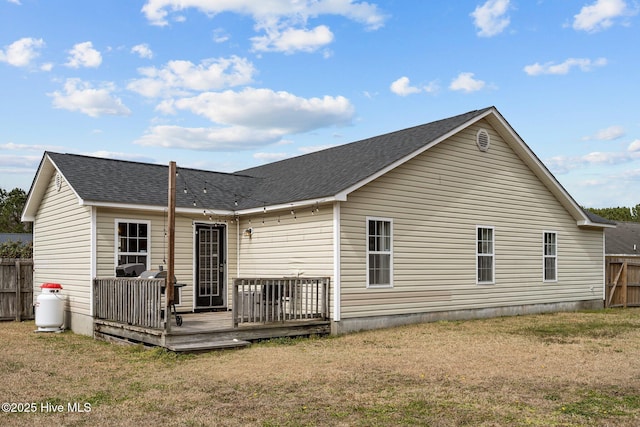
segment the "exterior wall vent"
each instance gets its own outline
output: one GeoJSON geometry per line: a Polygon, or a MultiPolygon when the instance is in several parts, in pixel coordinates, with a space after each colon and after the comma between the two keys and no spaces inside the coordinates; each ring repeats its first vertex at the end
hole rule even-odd
{"type": "Polygon", "coordinates": [[[55,174],[55,186],[57,191],[60,191],[62,184],[62,177],[60,173],[59,172],[55,174]]]}
{"type": "Polygon", "coordinates": [[[480,151],[484,152],[488,151],[490,144],[490,137],[488,133],[485,129],[480,129],[477,134],[476,137],[476,142],[478,147],[480,151]]]}

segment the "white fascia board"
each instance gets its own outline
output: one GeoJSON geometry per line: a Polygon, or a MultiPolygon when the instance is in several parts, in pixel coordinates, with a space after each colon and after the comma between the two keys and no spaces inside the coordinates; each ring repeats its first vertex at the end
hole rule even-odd
{"type": "Polygon", "coordinates": [[[402,158],[383,169],[348,188],[342,191],[335,196],[336,200],[345,201],[348,195],[371,182],[426,151],[471,125],[491,114],[495,114],[495,108],[491,108],[484,113],[466,122],[449,132],[443,135],[437,139],[402,158]]]}
{"type": "MultiPolygon", "coordinates": [[[[86,206],[90,206],[110,208],[132,210],[138,210],[162,212],[167,210],[169,206],[151,205],[142,205],[112,202],[108,202],[84,200],[82,204],[86,206]]],[[[205,209],[208,215],[220,215],[233,216],[236,212],[228,210],[215,210],[199,208],[190,208],[176,207],[176,213],[196,214],[201,215],[205,209]]]]}

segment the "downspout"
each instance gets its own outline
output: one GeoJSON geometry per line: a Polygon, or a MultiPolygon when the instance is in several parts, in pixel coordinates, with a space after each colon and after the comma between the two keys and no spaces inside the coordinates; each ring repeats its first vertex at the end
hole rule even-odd
{"type": "Polygon", "coordinates": [[[340,321],[340,314],[341,306],[340,302],[341,274],[341,242],[340,238],[341,232],[341,225],[340,202],[336,200],[333,205],[333,242],[334,246],[333,251],[333,262],[334,266],[333,271],[333,321],[337,322],[340,321]]]}
{"type": "Polygon", "coordinates": [[[237,269],[236,274],[236,279],[240,277],[240,244],[241,240],[240,231],[240,217],[237,217],[236,222],[236,265],[237,269]]]}

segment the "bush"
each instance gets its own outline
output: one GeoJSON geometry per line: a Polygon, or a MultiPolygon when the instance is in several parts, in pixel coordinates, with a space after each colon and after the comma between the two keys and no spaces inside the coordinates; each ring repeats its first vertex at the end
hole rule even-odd
{"type": "Polygon", "coordinates": [[[32,242],[27,243],[10,241],[0,244],[0,258],[17,258],[28,259],[32,258],[33,253],[33,249],[32,242]]]}

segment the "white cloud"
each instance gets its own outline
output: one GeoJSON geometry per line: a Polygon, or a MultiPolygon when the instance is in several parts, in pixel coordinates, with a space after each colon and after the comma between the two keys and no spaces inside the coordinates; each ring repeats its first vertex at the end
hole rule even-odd
{"type": "Polygon", "coordinates": [[[54,63],[43,63],[40,67],[41,70],[44,71],[48,72],[52,70],[54,65],[52,64],[54,63]]]}
{"type": "Polygon", "coordinates": [[[213,30],[213,33],[212,38],[215,43],[223,43],[229,40],[230,36],[225,30],[221,28],[216,28],[218,29],[213,30]]]}
{"type": "Polygon", "coordinates": [[[179,148],[196,150],[219,151],[233,151],[243,149],[251,149],[277,142],[285,134],[277,129],[265,130],[256,130],[241,126],[200,128],[191,128],[167,125],[152,127],[145,135],[133,142],[139,145],[172,148],[179,148]]]}
{"type": "Polygon", "coordinates": [[[347,124],[351,122],[354,112],[352,104],[345,97],[301,98],[286,92],[277,92],[267,89],[246,88],[240,92],[229,91],[221,92],[206,92],[194,97],[174,100],[166,100],[164,109],[168,111],[179,110],[187,110],[207,118],[219,126],[188,128],[179,126],[165,125],[152,127],[148,132],[135,142],[147,146],[174,147],[199,150],[225,151],[254,148],[279,142],[285,135],[304,132],[324,127],[347,124]]]}
{"type": "Polygon", "coordinates": [[[599,58],[595,60],[584,58],[569,58],[562,63],[556,64],[549,62],[542,64],[537,63],[525,66],[524,70],[528,75],[535,76],[544,74],[555,75],[561,75],[568,74],[571,69],[572,68],[576,67],[585,72],[590,71],[596,67],[601,67],[607,65],[607,58],[599,58]]]}
{"type": "Polygon", "coordinates": [[[131,53],[135,53],[139,55],[140,58],[145,58],[150,59],[153,57],[153,53],[148,44],[140,44],[133,46],[131,49],[131,53]]]}
{"type": "Polygon", "coordinates": [[[553,173],[563,174],[575,169],[591,166],[606,165],[617,165],[631,162],[640,159],[640,140],[636,140],[629,145],[627,151],[617,152],[592,152],[585,155],[572,157],[568,156],[558,156],[548,159],[545,163],[553,173]]]}
{"type": "Polygon", "coordinates": [[[210,16],[225,12],[231,12],[250,16],[257,22],[265,22],[269,20],[288,20],[300,22],[306,22],[308,18],[317,17],[324,14],[339,15],[363,24],[372,29],[377,29],[383,26],[385,17],[378,9],[376,5],[366,2],[359,2],[352,0],[303,0],[299,1],[283,0],[258,1],[252,0],[218,1],[189,0],[148,0],[141,10],[147,18],[153,25],[168,25],[167,17],[171,13],[180,11],[189,8],[194,8],[210,16]]]}
{"type": "Polygon", "coordinates": [[[322,145],[318,145],[301,147],[297,150],[305,154],[311,153],[323,150],[337,146],[334,144],[320,144],[322,145]]]}
{"type": "Polygon", "coordinates": [[[168,25],[168,16],[189,8],[194,8],[210,16],[225,12],[251,16],[255,23],[254,29],[258,32],[265,31],[265,35],[252,38],[254,51],[275,51],[289,53],[297,51],[313,52],[333,41],[333,34],[327,26],[321,25],[311,30],[306,28],[308,20],[323,15],[338,15],[365,25],[367,29],[375,30],[383,26],[386,16],[380,12],[375,4],[354,0],[273,0],[267,1],[245,0],[225,1],[181,0],[148,0],[141,10],[152,25],[168,25]]]}
{"type": "MultiPolygon", "coordinates": [[[[412,94],[423,92],[428,93],[433,93],[437,92],[439,88],[438,84],[434,81],[425,86],[419,87],[415,86],[411,86],[409,78],[404,76],[391,83],[390,90],[397,95],[402,96],[406,96],[412,94]]],[[[371,97],[366,91],[364,96],[371,97]]]]}
{"type": "Polygon", "coordinates": [[[611,126],[607,128],[599,130],[596,134],[582,138],[584,140],[614,140],[620,138],[625,135],[624,129],[619,126],[611,126]]]}
{"type": "Polygon", "coordinates": [[[100,66],[102,59],[101,53],[93,48],[92,42],[86,41],[75,45],[69,52],[68,62],[65,65],[72,68],[88,67],[93,68],[100,66]]]}
{"type": "Polygon", "coordinates": [[[4,170],[8,170],[14,172],[24,172],[26,168],[28,170],[37,167],[41,159],[41,156],[33,156],[11,155],[0,154],[0,169],[4,170]]]}
{"type": "Polygon", "coordinates": [[[479,30],[477,34],[482,37],[492,37],[502,32],[510,23],[510,18],[506,14],[509,8],[510,0],[488,0],[482,5],[477,7],[471,14],[474,19],[474,24],[479,30]]]}
{"type": "Polygon", "coordinates": [[[573,29],[589,32],[596,32],[612,27],[614,19],[626,15],[634,14],[629,10],[624,0],[596,0],[592,5],[582,7],[578,14],[574,16],[573,29]]]}
{"type": "Polygon", "coordinates": [[[6,0],[10,3],[11,3],[18,5],[22,5],[21,4],[20,0],[6,0]]]}
{"type": "Polygon", "coordinates": [[[468,72],[462,72],[454,79],[452,81],[449,87],[449,89],[456,91],[463,91],[468,93],[476,91],[483,89],[486,85],[484,81],[480,80],[474,79],[474,73],[468,72]]]}
{"type": "Polygon", "coordinates": [[[63,148],[59,146],[43,145],[39,145],[17,144],[11,142],[3,144],[0,144],[0,149],[6,150],[27,151],[53,151],[63,149],[63,148]]]}
{"type": "Polygon", "coordinates": [[[98,117],[106,115],[129,115],[131,112],[122,102],[119,98],[113,96],[112,92],[116,89],[112,83],[105,83],[101,88],[93,88],[90,83],[81,81],[80,79],[67,79],[65,83],[63,92],[57,91],[49,94],[53,99],[53,107],[60,109],[65,109],[71,111],[78,111],[92,117],[98,117]]]}
{"type": "Polygon", "coordinates": [[[287,28],[282,31],[275,29],[267,29],[265,36],[259,36],[251,38],[254,51],[269,51],[282,52],[287,54],[291,54],[298,51],[309,52],[315,51],[326,45],[330,44],[334,38],[333,34],[329,28],[324,25],[320,25],[311,30],[303,29],[287,28]]]}
{"type": "Polygon", "coordinates": [[[5,62],[13,66],[20,67],[24,67],[30,65],[31,61],[35,59],[39,54],[38,49],[41,49],[44,45],[43,39],[27,38],[22,38],[5,47],[5,50],[0,50],[0,62],[5,62]]]}
{"type": "Polygon", "coordinates": [[[420,92],[419,87],[411,86],[409,78],[404,76],[391,83],[390,90],[397,95],[401,96],[405,96],[416,93],[420,92]]]}
{"type": "Polygon", "coordinates": [[[207,59],[196,65],[189,61],[178,60],[170,61],[162,68],[148,67],[137,69],[144,78],[133,80],[126,88],[147,97],[184,96],[193,91],[203,91],[243,85],[251,82],[256,71],[251,62],[244,58],[233,56],[229,58],[207,59]]]}
{"type": "Polygon", "coordinates": [[[328,96],[321,98],[302,98],[283,91],[277,92],[267,89],[246,88],[242,91],[206,92],[194,97],[178,99],[173,105],[176,109],[187,110],[207,118],[213,122],[221,124],[242,126],[254,129],[274,129],[284,133],[298,133],[333,125],[345,125],[351,122],[354,113],[354,109],[349,100],[341,96],[334,97],[328,96]]]}
{"type": "Polygon", "coordinates": [[[287,153],[273,153],[259,152],[253,154],[253,158],[259,160],[266,162],[272,162],[284,159],[289,157],[291,156],[287,153]]]}

